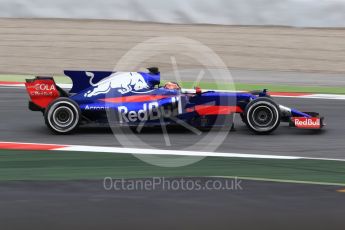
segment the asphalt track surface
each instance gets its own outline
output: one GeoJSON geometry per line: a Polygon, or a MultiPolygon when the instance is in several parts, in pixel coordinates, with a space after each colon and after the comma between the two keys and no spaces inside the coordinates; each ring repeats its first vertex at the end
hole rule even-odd
{"type": "MultiPolygon", "coordinates": [[[[255,228],[266,229],[343,229],[345,222],[343,217],[345,201],[345,194],[335,191],[342,188],[338,186],[328,186],[266,182],[242,181],[240,190],[219,190],[185,191],[181,189],[166,191],[161,186],[149,191],[137,190],[106,191],[103,187],[103,180],[97,181],[43,182],[26,182],[22,181],[0,182],[0,229],[7,229],[124,229],[251,229],[255,228]]],[[[250,133],[244,125],[237,125],[237,130],[227,135],[226,139],[216,151],[264,154],[296,155],[310,157],[345,158],[344,150],[344,131],[345,125],[343,119],[345,101],[308,99],[276,98],[279,103],[311,111],[320,111],[327,119],[327,127],[323,132],[315,133],[281,127],[271,136],[257,136],[250,133]]],[[[7,141],[114,146],[120,145],[110,130],[105,128],[82,128],[76,134],[68,136],[52,135],[45,126],[41,114],[27,110],[27,96],[24,89],[0,88],[0,102],[1,112],[0,141],[7,141]]],[[[169,134],[174,146],[185,147],[193,143],[194,134],[180,129],[169,134]]],[[[142,132],[143,140],[156,143],[155,147],[166,148],[160,130],[142,132]]],[[[200,180],[205,182],[206,178],[189,178],[193,181],[200,180]]],[[[220,180],[224,183],[225,179],[213,179],[220,180]]]]}
{"type": "MultiPolygon", "coordinates": [[[[308,130],[299,130],[287,127],[287,124],[282,124],[272,135],[264,136],[253,135],[237,118],[236,125],[236,131],[228,133],[224,131],[222,134],[225,138],[217,149],[218,152],[225,152],[300,156],[307,157],[336,158],[345,159],[345,122],[344,118],[345,110],[345,101],[341,100],[308,99],[292,98],[276,98],[276,102],[289,106],[301,109],[303,111],[313,111],[320,112],[326,119],[327,126],[320,132],[316,132],[308,130]]],[[[113,134],[110,129],[93,127],[82,127],[79,131],[72,135],[66,136],[54,135],[45,126],[42,113],[29,111],[27,107],[28,97],[23,88],[19,89],[15,88],[0,88],[0,106],[1,110],[0,117],[1,122],[0,129],[0,141],[7,141],[64,144],[106,146],[122,146],[113,134]]],[[[200,141],[200,137],[191,132],[181,129],[174,129],[168,130],[171,146],[167,146],[160,128],[151,130],[144,130],[139,134],[128,133],[140,138],[141,141],[153,148],[178,149],[190,148],[197,150],[205,145],[212,145],[216,143],[210,142],[200,141]],[[197,145],[191,146],[199,141],[197,145]]],[[[129,146],[124,143],[126,147],[145,147],[140,144],[136,143],[129,144],[129,146]]]]}
{"type": "MultiPolygon", "coordinates": [[[[207,190],[191,191],[180,189],[168,191],[167,187],[158,186],[153,190],[136,190],[132,191],[124,190],[105,190],[103,186],[103,180],[97,181],[47,182],[0,182],[0,223],[1,229],[199,229],[334,229],[343,229],[345,222],[343,217],[345,200],[344,194],[335,191],[340,188],[336,186],[328,186],[293,184],[295,185],[269,182],[242,181],[236,190],[207,190]]],[[[183,178],[187,181],[200,182],[203,187],[208,179],[202,178],[183,178]]],[[[225,179],[216,179],[225,185],[225,179]]],[[[171,178],[170,182],[182,178],[171,178]]]]}

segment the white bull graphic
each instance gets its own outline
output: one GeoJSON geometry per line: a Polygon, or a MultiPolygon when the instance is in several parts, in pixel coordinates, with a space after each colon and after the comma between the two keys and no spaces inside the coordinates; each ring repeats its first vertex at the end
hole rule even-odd
{"type": "Polygon", "coordinates": [[[86,76],[90,77],[90,82],[89,82],[91,86],[95,86],[93,90],[89,90],[88,92],[83,95],[86,97],[90,97],[95,96],[100,94],[104,94],[108,93],[111,89],[118,89],[118,93],[124,94],[132,91],[133,90],[137,91],[140,90],[149,88],[143,77],[143,76],[138,73],[132,72],[119,72],[111,74],[111,75],[97,83],[96,84],[92,82],[94,77],[94,73],[90,72],[86,72],[86,76]]]}

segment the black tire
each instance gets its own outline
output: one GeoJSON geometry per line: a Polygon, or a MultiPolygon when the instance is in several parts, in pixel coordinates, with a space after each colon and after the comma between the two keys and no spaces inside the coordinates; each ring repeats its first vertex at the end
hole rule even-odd
{"type": "Polygon", "coordinates": [[[266,97],[262,97],[251,101],[246,107],[244,115],[246,122],[247,127],[257,134],[268,134],[274,131],[280,124],[281,116],[279,106],[271,99],[266,97]]]}
{"type": "Polygon", "coordinates": [[[47,108],[44,115],[46,125],[50,129],[57,134],[69,134],[75,131],[79,126],[81,118],[81,112],[79,107],[77,103],[72,100],[68,98],[58,98],[51,103],[47,108]]]}
{"type": "Polygon", "coordinates": [[[246,118],[244,113],[240,113],[240,116],[243,123],[247,124],[246,118]]]}

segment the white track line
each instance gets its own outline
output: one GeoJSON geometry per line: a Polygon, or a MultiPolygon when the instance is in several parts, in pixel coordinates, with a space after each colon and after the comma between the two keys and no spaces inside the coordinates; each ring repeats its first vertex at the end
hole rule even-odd
{"type": "Polygon", "coordinates": [[[314,160],[339,161],[345,161],[345,159],[312,157],[294,156],[275,155],[259,154],[233,153],[213,152],[188,151],[180,150],[147,149],[135,148],[113,147],[94,146],[78,145],[72,145],[50,144],[33,143],[17,142],[0,142],[0,146],[3,145],[9,145],[14,146],[27,145],[26,149],[30,151],[30,145],[35,146],[39,145],[42,146],[48,146],[46,147],[55,146],[47,150],[54,151],[65,151],[84,152],[107,153],[125,154],[144,155],[167,155],[184,156],[207,157],[218,157],[241,158],[269,159],[295,160],[299,159],[314,160]]]}
{"type": "Polygon", "coordinates": [[[60,151],[69,151],[92,152],[115,153],[131,154],[144,155],[165,155],[188,156],[213,157],[245,158],[266,159],[271,159],[294,160],[299,159],[316,160],[339,161],[345,161],[345,159],[329,158],[310,157],[294,156],[274,155],[260,154],[232,153],[212,152],[189,151],[179,150],[173,150],[151,149],[125,148],[121,147],[110,147],[92,146],[73,145],[60,148],[55,150],[60,151]]]}
{"type": "Polygon", "coordinates": [[[290,180],[280,179],[262,178],[250,177],[232,176],[214,176],[214,178],[234,179],[248,180],[255,181],[263,181],[272,182],[283,183],[302,184],[318,185],[333,186],[345,186],[345,183],[340,183],[324,182],[308,181],[290,180]]]}
{"type": "Polygon", "coordinates": [[[300,98],[305,98],[318,99],[322,99],[339,100],[345,100],[345,95],[329,94],[314,94],[312,95],[307,96],[303,96],[300,98]]]}
{"type": "MultiPolygon", "coordinates": [[[[45,146],[47,147],[46,151],[68,151],[85,152],[110,153],[123,154],[146,155],[162,155],[193,156],[216,157],[228,157],[237,158],[260,159],[269,159],[292,160],[298,160],[302,159],[317,160],[345,161],[345,159],[316,158],[289,156],[265,155],[255,154],[228,153],[210,152],[204,152],[172,150],[144,149],[131,148],[111,147],[92,146],[72,145],[45,144],[35,143],[9,142],[0,142],[0,146],[18,146],[20,150],[24,150],[23,145],[27,146],[25,150],[31,150],[29,145],[38,146],[45,146]]],[[[262,181],[266,181],[284,183],[306,184],[325,185],[341,186],[345,186],[345,184],[341,183],[318,182],[310,181],[286,180],[282,179],[262,178],[251,177],[225,176],[211,176],[217,178],[235,178],[245,180],[262,181]]]]}
{"type": "Polygon", "coordinates": [[[256,154],[251,154],[231,153],[209,152],[188,151],[176,150],[147,149],[130,148],[112,147],[90,146],[69,146],[61,148],[55,150],[60,151],[69,151],[92,152],[115,153],[131,154],[140,155],[165,155],[184,156],[188,156],[205,157],[209,156],[216,157],[223,157],[246,158],[270,159],[284,159],[288,160],[301,159],[301,157],[289,156],[266,155],[256,154]]]}

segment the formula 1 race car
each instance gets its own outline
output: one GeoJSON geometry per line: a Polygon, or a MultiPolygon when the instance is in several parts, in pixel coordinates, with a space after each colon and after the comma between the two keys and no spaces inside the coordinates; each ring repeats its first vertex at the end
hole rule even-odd
{"type": "Polygon", "coordinates": [[[278,104],[268,95],[266,90],[248,93],[207,91],[203,92],[199,87],[192,92],[184,92],[177,83],[170,82],[160,87],[160,73],[157,67],[148,68],[148,72],[117,72],[83,71],[65,71],[65,75],[71,78],[73,83],[72,88],[68,93],[57,85],[52,77],[39,77],[27,80],[25,85],[31,99],[29,106],[30,110],[43,112],[46,125],[54,132],[58,134],[67,134],[73,132],[82,124],[99,123],[115,125],[142,126],[177,125],[185,124],[197,128],[209,128],[226,125],[227,117],[232,116],[236,113],[240,114],[243,121],[249,129],[258,134],[267,134],[273,131],[283,122],[287,122],[293,127],[304,129],[320,129],[324,126],[323,119],[318,113],[310,112],[302,112],[278,104]]]}

